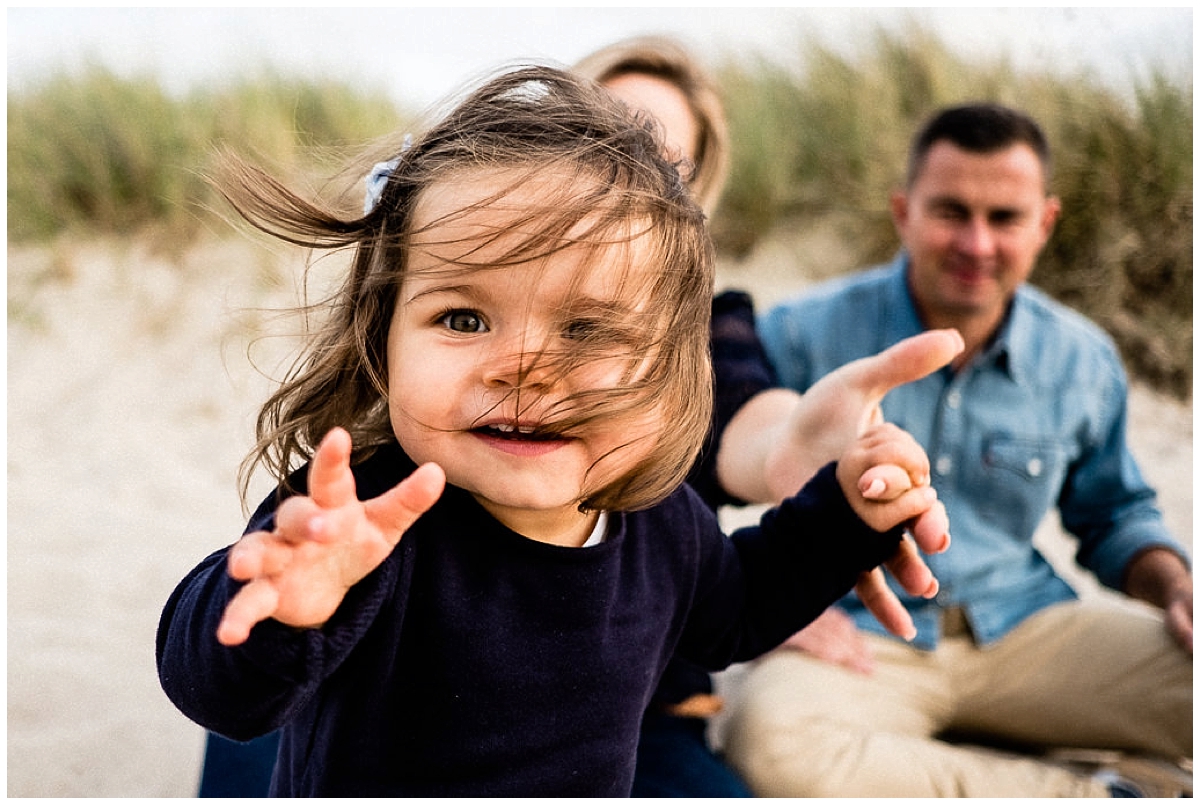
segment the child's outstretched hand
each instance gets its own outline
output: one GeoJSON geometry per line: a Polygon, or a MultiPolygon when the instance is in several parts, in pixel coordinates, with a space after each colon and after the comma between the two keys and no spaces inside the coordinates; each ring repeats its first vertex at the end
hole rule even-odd
{"type": "MultiPolygon", "coordinates": [[[[882,531],[905,524],[913,539],[901,542],[896,553],[885,564],[906,592],[928,598],[936,594],[939,585],[919,553],[940,553],[949,547],[948,518],[929,481],[928,455],[910,434],[893,425],[884,423],[869,428],[850,446],[838,462],[837,477],[854,511],[872,528],[882,531]]],[[[863,598],[864,602],[889,631],[910,639],[915,632],[910,616],[883,582],[880,570],[872,570],[874,584],[860,583],[856,589],[873,593],[863,598]]]]}
{"type": "Polygon", "coordinates": [[[357,500],[355,481],[350,469],[351,438],[346,431],[336,427],[323,439],[310,464],[307,495],[288,498],[277,509],[274,531],[245,534],[229,551],[227,572],[235,579],[247,582],[228,604],[217,632],[217,640],[226,646],[243,643],[256,623],[271,618],[297,628],[319,628],[332,616],[350,588],[383,562],[409,527],[441,496],[446,475],[437,464],[424,464],[393,489],[369,501],[357,500]]]}
{"type": "MultiPolygon", "coordinates": [[[[881,423],[869,427],[846,449],[836,465],[837,478],[851,506],[861,519],[878,532],[911,522],[916,522],[933,509],[937,503],[936,493],[930,485],[929,461],[926,452],[909,433],[890,423],[881,423]]],[[[914,534],[920,548],[928,552],[944,551],[945,532],[926,526],[914,534]]]]}

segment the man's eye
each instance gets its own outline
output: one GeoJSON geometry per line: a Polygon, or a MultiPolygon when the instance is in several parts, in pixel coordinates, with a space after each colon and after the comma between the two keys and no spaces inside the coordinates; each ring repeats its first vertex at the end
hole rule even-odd
{"type": "Polygon", "coordinates": [[[476,333],[485,332],[487,328],[481,317],[471,311],[463,310],[449,311],[439,319],[441,324],[451,331],[463,333],[476,333]]]}
{"type": "Polygon", "coordinates": [[[953,207],[940,207],[933,210],[933,217],[940,220],[951,221],[956,221],[965,220],[967,216],[961,209],[953,207]]]}

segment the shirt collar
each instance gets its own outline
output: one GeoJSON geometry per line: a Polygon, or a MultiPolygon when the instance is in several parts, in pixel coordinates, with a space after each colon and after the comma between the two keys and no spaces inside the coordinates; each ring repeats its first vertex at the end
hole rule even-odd
{"type": "Polygon", "coordinates": [[[892,280],[886,288],[883,320],[880,324],[883,330],[883,345],[887,346],[921,332],[924,328],[908,286],[907,277],[909,257],[902,251],[893,262],[892,280]]]}
{"type": "Polygon", "coordinates": [[[1034,364],[1037,354],[1036,341],[1041,330],[1031,303],[1029,289],[1023,283],[1017,290],[995,344],[998,366],[1006,370],[1015,383],[1024,384],[1036,376],[1037,368],[1034,364]]]}

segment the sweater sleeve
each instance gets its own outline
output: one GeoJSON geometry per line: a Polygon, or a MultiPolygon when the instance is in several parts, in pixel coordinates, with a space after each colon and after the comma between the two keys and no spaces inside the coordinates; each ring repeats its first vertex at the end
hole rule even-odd
{"type": "MultiPolygon", "coordinates": [[[[210,555],[183,579],[166,602],[157,631],[156,654],[160,683],[168,696],[185,715],[210,730],[240,741],[270,732],[286,722],[315,696],[322,682],[332,674],[365,633],[386,600],[393,594],[403,550],[394,551],[382,564],[351,589],[334,615],[321,629],[296,629],[269,619],[254,625],[247,642],[230,648],[216,641],[216,629],[228,604],[244,585],[227,574],[228,547],[210,555]]],[[[244,533],[273,529],[276,509],[288,495],[307,493],[307,465],[292,473],[286,485],[270,493],[253,514],[244,533]]],[[[372,497],[388,488],[393,479],[372,469],[372,462],[354,467],[360,499],[372,497]]],[[[388,455],[382,463],[402,473],[412,468],[388,455]]]]}
{"type": "Polygon", "coordinates": [[[734,662],[748,661],[772,649],[806,625],[853,588],[860,574],[881,564],[894,553],[902,536],[902,527],[877,533],[857,517],[836,480],[834,463],[825,466],[799,493],[765,514],[758,525],[736,531],[729,540],[716,539],[701,560],[702,582],[679,648],[679,654],[714,671],[734,662]],[[723,636],[713,644],[713,632],[723,636]]]}
{"type": "Polygon", "coordinates": [[[204,727],[237,740],[247,740],[277,728],[311,700],[322,682],[335,670],[369,627],[396,576],[396,563],[391,557],[350,591],[330,621],[320,629],[296,629],[269,619],[254,626],[246,643],[228,648],[216,640],[216,630],[225,608],[242,585],[227,574],[227,548],[209,556],[178,585],[165,606],[157,634],[156,653],[160,682],[166,694],[184,714],[204,727]]]}
{"type": "Polygon", "coordinates": [[[753,395],[777,385],[774,374],[756,330],[753,303],[748,294],[738,291],[726,291],[714,297],[712,307],[711,344],[715,387],[712,425],[701,452],[688,477],[688,482],[714,511],[724,504],[744,504],[725,492],[716,478],[716,453],[722,435],[732,417],[753,395]]]}
{"type": "MultiPolygon", "coordinates": [[[[296,629],[270,619],[255,625],[248,640],[240,646],[226,647],[216,641],[216,629],[226,608],[243,584],[227,575],[228,548],[213,553],[184,578],[166,602],[157,631],[156,654],[160,683],[168,696],[185,715],[208,729],[241,741],[272,731],[305,706],[363,637],[382,607],[395,596],[409,546],[405,540],[383,563],[351,589],[336,612],[321,629],[296,629]]],[[[380,495],[416,468],[394,443],[372,451],[353,466],[358,497],[365,500],[380,495]]],[[[288,495],[307,493],[307,465],[293,472],[282,487],[272,492],[254,512],[244,533],[273,529],[276,509],[288,495]]]]}

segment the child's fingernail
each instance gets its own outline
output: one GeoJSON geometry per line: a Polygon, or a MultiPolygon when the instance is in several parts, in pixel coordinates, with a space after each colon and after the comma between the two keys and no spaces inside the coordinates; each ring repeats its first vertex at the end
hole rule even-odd
{"type": "Polygon", "coordinates": [[[314,536],[320,536],[324,528],[325,519],[320,516],[314,516],[309,522],[309,527],[310,533],[314,536]]]}
{"type": "Polygon", "coordinates": [[[874,479],[863,492],[864,497],[876,497],[882,495],[886,489],[886,483],[881,479],[874,479]]]}

